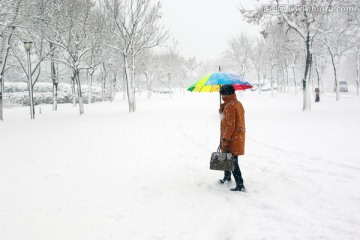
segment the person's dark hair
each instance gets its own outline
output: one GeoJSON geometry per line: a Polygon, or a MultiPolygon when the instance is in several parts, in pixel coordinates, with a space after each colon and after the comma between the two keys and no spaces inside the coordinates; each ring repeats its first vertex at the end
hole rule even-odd
{"type": "Polygon", "coordinates": [[[220,90],[220,94],[223,95],[231,95],[235,93],[235,90],[233,86],[231,85],[225,85],[221,86],[220,90]]]}

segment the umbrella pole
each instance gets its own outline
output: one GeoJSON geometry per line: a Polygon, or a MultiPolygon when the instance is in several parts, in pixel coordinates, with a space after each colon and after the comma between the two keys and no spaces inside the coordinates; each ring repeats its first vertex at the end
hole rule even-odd
{"type": "MultiPolygon", "coordinates": [[[[219,90],[220,103],[220,108],[221,106],[221,95],[219,90]]],[[[219,66],[219,72],[221,72],[221,66],[219,66]]],[[[221,88],[221,85],[220,86],[221,88]]]]}
{"type": "Polygon", "coordinates": [[[220,88],[219,89],[219,96],[220,106],[221,108],[221,101],[222,103],[221,99],[222,101],[220,90],[221,86],[223,85],[219,85],[220,88]]]}
{"type": "MultiPolygon", "coordinates": [[[[221,99],[222,101],[221,97],[220,88],[219,91],[219,100],[220,104],[219,109],[221,109],[221,99]]],[[[221,120],[220,123],[220,139],[219,148],[221,145],[221,120]]],[[[219,72],[221,72],[221,66],[219,66],[219,72]]],[[[221,89],[221,84],[220,87],[221,89]]]]}
{"type": "MultiPolygon", "coordinates": [[[[219,149],[221,146],[221,117],[220,118],[220,128],[219,143],[219,149]]],[[[219,115],[220,117],[222,113],[222,111],[220,114],[221,106],[221,95],[219,90],[219,96],[220,102],[219,111],[220,115],[219,115]]]]}

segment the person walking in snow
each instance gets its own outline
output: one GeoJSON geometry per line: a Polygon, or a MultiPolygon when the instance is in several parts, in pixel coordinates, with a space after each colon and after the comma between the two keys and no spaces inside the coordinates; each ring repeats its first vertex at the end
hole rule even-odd
{"type": "MultiPolygon", "coordinates": [[[[231,85],[223,85],[220,89],[220,93],[222,98],[224,102],[220,107],[221,121],[221,152],[230,152],[234,157],[234,171],[232,172],[237,186],[230,191],[245,191],[244,183],[238,162],[238,156],[244,155],[245,137],[245,122],[244,109],[242,104],[238,101],[236,96],[234,87],[231,85]]],[[[224,171],[224,178],[218,181],[222,184],[231,181],[231,171],[224,171]]]]}
{"type": "Polygon", "coordinates": [[[315,89],[316,98],[315,96],[315,102],[319,102],[320,100],[320,91],[318,87],[316,88],[315,89]]]}

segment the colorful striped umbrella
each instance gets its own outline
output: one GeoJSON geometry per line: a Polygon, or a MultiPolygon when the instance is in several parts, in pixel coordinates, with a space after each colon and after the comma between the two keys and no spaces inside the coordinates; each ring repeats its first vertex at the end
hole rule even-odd
{"type": "Polygon", "coordinates": [[[252,88],[252,85],[247,82],[243,81],[240,76],[232,73],[220,72],[219,72],[207,75],[202,78],[197,82],[190,86],[187,90],[193,92],[219,92],[220,90],[221,85],[226,85],[230,84],[234,86],[235,90],[243,90],[247,89],[252,88]]]}

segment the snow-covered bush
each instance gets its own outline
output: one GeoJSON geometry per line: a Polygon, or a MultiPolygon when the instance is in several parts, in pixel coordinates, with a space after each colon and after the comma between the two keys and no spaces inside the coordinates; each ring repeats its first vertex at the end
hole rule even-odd
{"type": "MultiPolygon", "coordinates": [[[[9,107],[19,105],[29,105],[30,100],[29,95],[27,83],[15,83],[5,82],[5,91],[4,98],[6,106],[9,107]]],[[[45,104],[53,104],[53,95],[52,91],[53,85],[50,83],[36,83],[34,87],[34,105],[45,104]]],[[[57,97],[58,103],[72,103],[72,90],[70,84],[58,84],[58,95],[57,97]]],[[[102,92],[101,88],[97,86],[92,86],[92,93],[91,102],[98,102],[102,101],[102,92]]],[[[87,95],[88,91],[88,86],[82,86],[83,98],[85,103],[88,103],[88,99],[87,95]]],[[[110,100],[108,94],[106,94],[106,100],[110,100]]]]}

